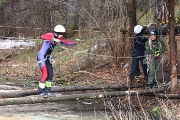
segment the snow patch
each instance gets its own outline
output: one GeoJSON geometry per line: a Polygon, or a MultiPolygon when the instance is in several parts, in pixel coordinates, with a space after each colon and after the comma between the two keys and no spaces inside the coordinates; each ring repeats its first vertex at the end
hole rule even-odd
{"type": "Polygon", "coordinates": [[[30,40],[25,40],[27,41],[23,40],[13,40],[7,39],[5,40],[0,40],[0,49],[10,49],[14,47],[19,47],[19,49],[24,49],[24,47],[35,46],[35,42],[34,42],[30,40]]]}

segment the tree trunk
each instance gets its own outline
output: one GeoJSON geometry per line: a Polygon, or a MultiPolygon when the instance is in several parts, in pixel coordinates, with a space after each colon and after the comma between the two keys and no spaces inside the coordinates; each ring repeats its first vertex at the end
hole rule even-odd
{"type": "Polygon", "coordinates": [[[68,29],[69,29],[67,32],[68,36],[67,34],[67,37],[71,37],[74,33],[73,29],[74,30],[77,30],[78,28],[78,22],[79,24],[78,20],[77,7],[77,2],[79,1],[75,0],[68,0],[67,3],[68,7],[67,5],[67,10],[68,12],[66,24],[68,29]]]}
{"type": "Polygon", "coordinates": [[[129,23],[130,29],[129,27],[129,32],[130,36],[134,34],[134,28],[136,24],[137,26],[136,17],[136,11],[135,0],[129,0],[128,5],[128,11],[129,23]]]}
{"type": "Polygon", "coordinates": [[[1,15],[0,21],[0,25],[3,26],[4,24],[4,13],[3,4],[0,4],[0,17],[1,15]]]}
{"type": "Polygon", "coordinates": [[[69,95],[60,95],[55,97],[43,98],[39,96],[32,96],[17,98],[12,98],[0,99],[0,106],[6,105],[25,104],[43,103],[46,102],[54,102],[72,100],[76,100],[91,99],[95,99],[108,98],[124,96],[129,95],[145,95],[149,94],[154,95],[156,93],[162,92],[166,90],[168,88],[155,88],[154,90],[150,89],[135,91],[120,91],[110,92],[94,93],[75,94],[69,95]]]}
{"type": "MultiPolygon", "coordinates": [[[[89,85],[83,86],[66,86],[52,87],[52,92],[61,92],[76,91],[94,90],[98,90],[111,89],[126,90],[128,89],[127,85],[125,84],[118,84],[120,85],[116,84],[118,85],[94,85],[96,86],[91,85],[87,86],[89,85]]],[[[9,98],[18,97],[22,97],[30,95],[36,95],[38,94],[36,89],[31,89],[33,90],[16,91],[14,92],[10,91],[9,93],[5,92],[6,93],[0,92],[0,98],[9,98]]],[[[132,86],[130,87],[132,88],[138,87],[142,87],[142,85],[141,84],[137,84],[132,86]]]]}
{"type": "Polygon", "coordinates": [[[170,55],[171,71],[171,92],[174,93],[176,92],[177,86],[178,85],[177,78],[177,51],[175,39],[175,32],[174,27],[175,23],[174,16],[174,1],[172,0],[168,0],[169,2],[169,13],[170,11],[169,18],[169,39],[170,51],[170,55]]]}
{"type": "Polygon", "coordinates": [[[165,20],[169,20],[168,19],[169,12],[167,6],[168,8],[167,4],[168,0],[155,0],[154,3],[155,10],[154,11],[154,19],[155,23],[161,23],[167,21],[165,20]]]}
{"type": "MultiPolygon", "coordinates": [[[[135,2],[136,4],[135,0],[129,0],[128,5],[128,10],[129,24],[130,28],[129,29],[129,33],[130,37],[132,37],[134,34],[134,28],[137,24],[136,17],[136,9],[135,2]]],[[[134,38],[129,38],[130,49],[129,47],[130,53],[131,53],[133,49],[133,42],[134,44],[133,39],[134,38]]],[[[140,74],[139,63],[136,68],[136,70],[134,76],[139,76],[140,74]]]]}

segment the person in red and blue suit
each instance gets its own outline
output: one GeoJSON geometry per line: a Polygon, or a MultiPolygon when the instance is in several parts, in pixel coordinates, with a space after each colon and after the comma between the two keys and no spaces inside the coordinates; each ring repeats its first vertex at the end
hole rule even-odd
{"type": "Polygon", "coordinates": [[[42,47],[41,48],[38,53],[37,60],[39,64],[40,69],[42,73],[41,79],[40,79],[39,83],[38,92],[41,96],[46,97],[50,96],[54,96],[55,95],[51,92],[51,88],[52,78],[54,73],[53,72],[53,68],[52,64],[53,62],[51,54],[55,47],[60,44],[63,44],[67,46],[73,46],[77,44],[74,42],[69,41],[64,39],[63,36],[64,35],[66,31],[64,27],[62,25],[58,25],[54,27],[54,32],[52,32],[41,35],[41,37],[40,37],[43,41],[42,47]]]}

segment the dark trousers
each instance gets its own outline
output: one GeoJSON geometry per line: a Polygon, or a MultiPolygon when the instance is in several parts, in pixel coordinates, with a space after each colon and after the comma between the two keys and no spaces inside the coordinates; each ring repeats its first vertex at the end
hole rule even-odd
{"type": "Polygon", "coordinates": [[[148,74],[147,73],[147,64],[144,62],[143,62],[145,59],[145,57],[140,57],[136,56],[138,57],[133,57],[132,60],[131,68],[129,76],[130,80],[131,80],[131,82],[134,77],[137,67],[139,63],[139,61],[140,61],[143,71],[144,75],[146,79],[146,83],[147,82],[147,78],[148,74]]]}
{"type": "Polygon", "coordinates": [[[45,61],[47,72],[47,76],[46,80],[52,80],[53,74],[54,76],[53,69],[52,65],[49,60],[48,60],[46,61],[45,61]]]}

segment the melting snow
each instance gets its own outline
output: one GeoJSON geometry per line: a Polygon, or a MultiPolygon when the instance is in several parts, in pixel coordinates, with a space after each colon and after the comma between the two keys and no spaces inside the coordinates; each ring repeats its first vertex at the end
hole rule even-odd
{"type": "Polygon", "coordinates": [[[7,39],[5,40],[0,40],[0,49],[9,49],[15,47],[20,47],[20,49],[24,49],[24,47],[33,46],[35,46],[35,42],[34,42],[30,40],[27,41],[23,40],[13,40],[7,39]]]}

